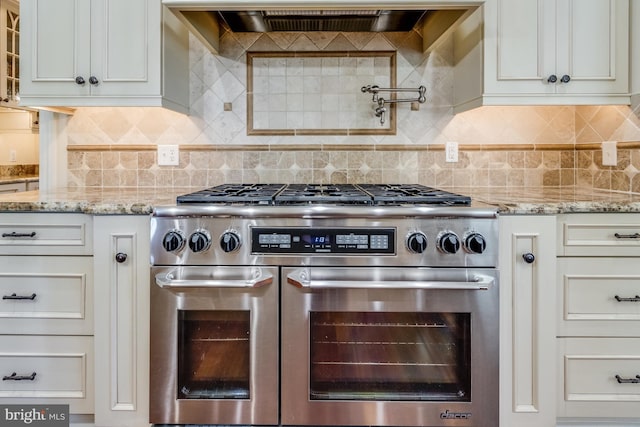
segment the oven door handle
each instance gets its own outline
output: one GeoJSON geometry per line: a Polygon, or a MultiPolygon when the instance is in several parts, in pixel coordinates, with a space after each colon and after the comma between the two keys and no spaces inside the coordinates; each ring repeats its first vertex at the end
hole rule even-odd
{"type": "Polygon", "coordinates": [[[226,288],[255,288],[273,284],[273,275],[263,273],[262,270],[257,270],[253,277],[245,279],[190,279],[186,280],[180,279],[176,279],[174,269],[166,272],[160,273],[155,276],[156,283],[160,288],[167,289],[189,289],[226,288]]]}
{"type": "Polygon", "coordinates": [[[475,274],[467,281],[442,281],[404,280],[400,281],[392,280],[314,280],[310,278],[310,273],[308,269],[298,269],[289,274],[286,279],[288,283],[299,288],[330,289],[417,289],[440,290],[488,290],[490,286],[495,280],[493,277],[479,274],[475,274]]]}

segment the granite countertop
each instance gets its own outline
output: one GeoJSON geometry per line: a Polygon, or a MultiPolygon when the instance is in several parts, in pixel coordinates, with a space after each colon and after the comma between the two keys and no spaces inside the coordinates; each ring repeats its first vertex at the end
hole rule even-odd
{"type": "Polygon", "coordinates": [[[474,201],[487,203],[498,207],[501,214],[545,214],[610,212],[627,213],[640,213],[640,194],[634,193],[627,193],[569,186],[557,188],[525,188],[521,187],[507,188],[456,188],[455,191],[471,196],[474,201]]]}
{"type": "Polygon", "coordinates": [[[86,188],[68,189],[64,188],[51,191],[29,191],[0,195],[0,211],[62,212],[96,214],[150,214],[155,206],[168,205],[174,205],[178,195],[196,191],[192,188],[173,188],[168,190],[163,188],[117,188],[86,188]]]}
{"type": "MultiPolygon", "coordinates": [[[[201,189],[184,187],[171,189],[157,188],[96,188],[62,189],[51,191],[30,191],[0,195],[0,211],[9,212],[73,212],[93,214],[150,214],[155,206],[173,206],[178,195],[189,193],[201,189]]],[[[572,187],[554,188],[457,188],[445,188],[454,192],[471,196],[475,207],[498,207],[500,214],[554,214],[576,212],[631,212],[640,213],[640,194],[632,194],[572,187]]]]}

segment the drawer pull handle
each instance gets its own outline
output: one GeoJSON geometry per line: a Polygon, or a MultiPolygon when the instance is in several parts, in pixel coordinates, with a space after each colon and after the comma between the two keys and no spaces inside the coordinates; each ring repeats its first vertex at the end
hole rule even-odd
{"type": "Polygon", "coordinates": [[[18,295],[14,293],[10,295],[5,295],[1,298],[4,300],[34,300],[36,297],[36,293],[32,293],[34,294],[28,296],[22,295],[18,295]]]}
{"type": "Polygon", "coordinates": [[[26,375],[22,376],[17,375],[14,371],[11,375],[7,376],[3,376],[3,381],[9,380],[18,381],[27,380],[34,381],[36,376],[36,372],[34,372],[30,375],[26,375]]]}
{"type": "Polygon", "coordinates": [[[619,302],[640,302],[640,296],[636,295],[635,297],[628,298],[624,298],[620,297],[617,295],[615,295],[614,298],[619,302]]]}
{"type": "Polygon", "coordinates": [[[4,238],[32,238],[36,236],[36,232],[26,233],[20,233],[12,232],[10,233],[3,233],[2,236],[4,238]]]}
{"type": "Polygon", "coordinates": [[[636,377],[634,378],[623,378],[619,375],[615,375],[615,377],[618,383],[622,384],[625,383],[629,383],[636,384],[640,383],[640,375],[636,375],[636,377]]]}
{"type": "Polygon", "coordinates": [[[640,233],[637,233],[637,232],[633,234],[625,234],[615,233],[614,236],[619,239],[636,239],[640,238],[640,233]]]}

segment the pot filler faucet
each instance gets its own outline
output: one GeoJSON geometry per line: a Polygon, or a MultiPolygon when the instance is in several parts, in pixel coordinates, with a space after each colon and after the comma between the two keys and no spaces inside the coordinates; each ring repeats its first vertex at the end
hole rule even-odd
{"type": "Polygon", "coordinates": [[[372,100],[377,106],[375,109],[375,116],[380,118],[380,124],[383,125],[385,121],[385,117],[387,110],[385,104],[408,102],[413,102],[426,103],[426,98],[425,96],[426,90],[425,86],[420,86],[416,89],[408,88],[381,88],[376,85],[368,85],[362,87],[361,90],[364,93],[373,93],[372,100]],[[388,92],[392,93],[403,92],[412,92],[417,90],[418,96],[414,98],[394,99],[386,99],[379,96],[379,92],[388,92]]]}

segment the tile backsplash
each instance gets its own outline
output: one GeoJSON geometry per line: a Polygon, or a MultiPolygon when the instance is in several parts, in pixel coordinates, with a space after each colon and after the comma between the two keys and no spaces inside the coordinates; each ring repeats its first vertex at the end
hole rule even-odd
{"type": "MultiPolygon", "coordinates": [[[[322,182],[414,182],[438,186],[540,186],[579,185],[640,192],[640,110],[627,107],[609,106],[484,107],[453,116],[451,106],[454,90],[451,41],[447,40],[429,54],[422,54],[420,33],[224,33],[221,37],[220,55],[213,55],[194,38],[190,40],[190,84],[191,114],[184,115],[157,108],[80,108],[69,120],[64,132],[68,142],[68,182],[71,187],[96,186],[185,186],[202,187],[228,182],[322,182]],[[386,51],[397,51],[397,87],[427,86],[427,102],[414,109],[408,104],[398,106],[396,135],[247,135],[247,52],[275,52],[386,51]],[[174,167],[158,166],[155,149],[157,144],[180,144],[180,166],[174,167]],[[599,143],[611,140],[619,142],[618,166],[602,167],[599,143]],[[446,141],[457,141],[461,148],[459,163],[445,163],[443,147],[446,141]]],[[[370,99],[371,94],[348,94],[370,99]]],[[[377,123],[372,104],[371,123],[377,123]]]]}

